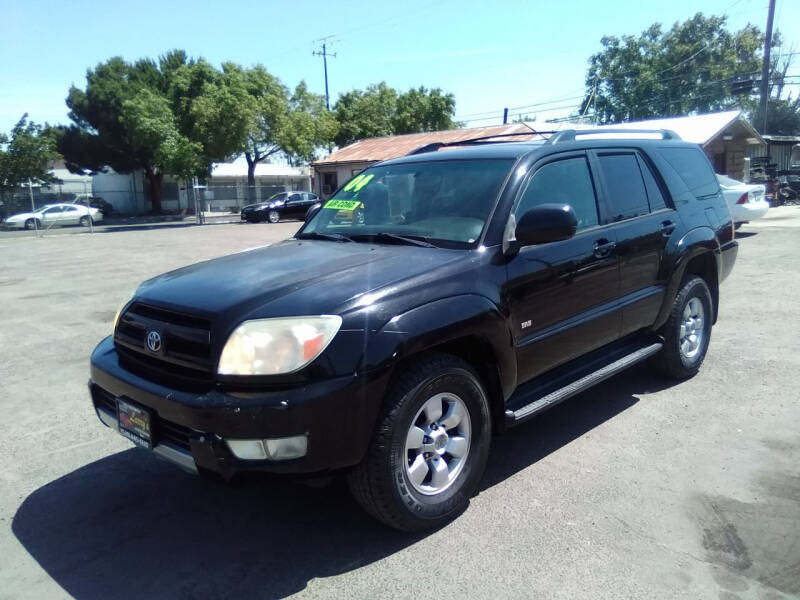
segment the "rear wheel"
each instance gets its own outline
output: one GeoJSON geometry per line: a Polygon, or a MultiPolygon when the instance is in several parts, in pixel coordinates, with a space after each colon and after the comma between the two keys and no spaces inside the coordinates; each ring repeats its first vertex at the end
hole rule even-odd
{"type": "Polygon", "coordinates": [[[280,219],[280,214],[276,211],[275,210],[271,210],[268,214],[268,219],[270,223],[278,223],[280,219]]]}
{"type": "Polygon", "coordinates": [[[348,476],[349,487],[358,503],[375,518],[394,528],[405,531],[418,531],[437,527],[449,521],[465,509],[471,496],[477,492],[488,456],[491,428],[487,396],[478,377],[467,363],[450,355],[432,353],[421,356],[405,366],[389,392],[366,458],[348,476]]]}
{"type": "Polygon", "coordinates": [[[706,354],[710,340],[713,317],[713,310],[711,294],[705,281],[697,276],[687,276],[684,280],[675,300],[668,320],[661,331],[665,341],[663,349],[656,357],[656,365],[663,374],[678,379],[687,379],[698,372],[706,354]]]}

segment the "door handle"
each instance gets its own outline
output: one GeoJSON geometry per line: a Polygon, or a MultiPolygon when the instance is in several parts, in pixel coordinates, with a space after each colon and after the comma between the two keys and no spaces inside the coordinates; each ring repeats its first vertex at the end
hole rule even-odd
{"type": "Polygon", "coordinates": [[[674,232],[676,228],[676,224],[669,220],[661,222],[660,229],[662,233],[665,237],[670,235],[674,232]]]}
{"type": "Polygon", "coordinates": [[[611,254],[611,253],[616,247],[616,243],[605,239],[600,239],[595,242],[594,247],[594,256],[598,258],[604,258],[611,254]]]}

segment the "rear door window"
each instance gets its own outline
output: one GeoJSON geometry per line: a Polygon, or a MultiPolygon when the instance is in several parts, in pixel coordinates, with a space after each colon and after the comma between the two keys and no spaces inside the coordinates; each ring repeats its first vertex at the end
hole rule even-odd
{"type": "Polygon", "coordinates": [[[579,231],[598,225],[598,215],[594,187],[586,159],[582,157],[564,159],[545,164],[534,173],[520,199],[515,215],[517,222],[527,212],[537,206],[544,204],[567,204],[572,206],[576,216],[579,231]]]}
{"type": "Polygon", "coordinates": [[[693,194],[700,198],[716,194],[720,188],[715,175],[706,157],[699,148],[688,148],[660,148],[659,152],[681,178],[693,194]]]}
{"type": "Polygon", "coordinates": [[[647,193],[638,162],[636,154],[629,153],[598,154],[597,158],[605,188],[608,217],[607,222],[614,222],[649,214],[649,206],[647,193]]]}

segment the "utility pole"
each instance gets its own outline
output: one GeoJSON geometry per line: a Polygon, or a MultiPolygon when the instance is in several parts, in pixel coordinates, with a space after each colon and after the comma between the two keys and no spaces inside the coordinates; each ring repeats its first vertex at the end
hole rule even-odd
{"type": "Polygon", "coordinates": [[[507,124],[508,116],[508,108],[504,108],[503,117],[503,123],[504,125],[507,124]]]}
{"type": "Polygon", "coordinates": [[[322,51],[312,51],[312,55],[317,56],[322,56],[324,65],[325,92],[326,102],[326,110],[330,110],[329,101],[328,73],[327,70],[327,57],[330,56],[335,58],[337,53],[328,53],[326,47],[326,41],[334,36],[328,36],[317,41],[322,41],[322,51]]]}
{"type": "Polygon", "coordinates": [[[770,0],[769,3],[764,53],[763,55],[760,106],[763,114],[763,127],[761,133],[766,135],[767,131],[767,115],[769,84],[770,56],[772,38],[775,4],[775,0],[770,0]]]}

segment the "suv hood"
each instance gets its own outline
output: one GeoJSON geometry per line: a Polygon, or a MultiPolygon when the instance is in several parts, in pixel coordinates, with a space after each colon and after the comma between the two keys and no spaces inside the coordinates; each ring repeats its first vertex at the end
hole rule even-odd
{"type": "Polygon", "coordinates": [[[291,239],[271,246],[247,251],[199,263],[164,274],[144,282],[136,292],[136,299],[150,304],[211,317],[227,313],[240,320],[263,317],[341,313],[347,303],[365,294],[426,273],[425,282],[437,276],[430,272],[462,257],[465,251],[406,246],[291,239]]]}

